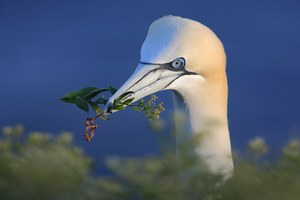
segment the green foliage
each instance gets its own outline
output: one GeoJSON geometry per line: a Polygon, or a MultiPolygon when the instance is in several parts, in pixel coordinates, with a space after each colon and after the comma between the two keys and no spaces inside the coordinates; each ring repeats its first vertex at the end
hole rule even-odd
{"type": "Polygon", "coordinates": [[[130,92],[126,92],[119,96],[118,98],[114,99],[113,103],[110,108],[110,110],[122,110],[126,107],[124,106],[129,106],[132,101],[133,103],[134,98],[125,99],[129,96],[129,95],[133,93],[133,92],[128,91],[130,92]]]}
{"type": "Polygon", "coordinates": [[[80,191],[82,184],[87,178],[90,168],[91,160],[85,157],[81,149],[74,146],[72,142],[72,134],[64,132],[55,137],[49,134],[37,132],[31,133],[27,138],[23,138],[23,127],[19,125],[12,127],[4,127],[3,132],[4,137],[0,141],[0,199],[7,200],[16,200],[20,199],[24,200],[45,199],[71,199],[76,198],[80,191]]]}
{"type": "Polygon", "coordinates": [[[282,152],[277,159],[270,161],[265,156],[270,151],[263,138],[255,138],[249,142],[247,154],[235,153],[235,171],[233,177],[224,182],[222,176],[211,174],[204,163],[196,156],[193,150],[196,143],[194,137],[180,145],[181,154],[176,154],[174,148],[165,145],[160,156],[148,156],[137,158],[127,158],[109,157],[106,162],[108,167],[114,174],[113,176],[93,177],[90,172],[91,166],[91,160],[84,155],[81,149],[74,146],[71,133],[62,133],[56,136],[44,133],[34,132],[24,137],[22,126],[18,125],[11,127],[4,127],[2,133],[3,137],[0,141],[0,199],[8,200],[29,199],[54,199],[62,200],[66,199],[83,200],[122,200],[126,199],[161,200],[203,199],[218,200],[283,200],[295,200],[300,197],[300,140],[296,139],[292,140],[282,148],[282,152]]]}
{"type": "Polygon", "coordinates": [[[103,104],[104,106],[108,101],[108,99],[100,93],[108,91],[113,95],[117,90],[111,86],[106,89],[98,89],[94,87],[87,87],[77,91],[69,93],[60,98],[63,102],[74,104],[79,108],[84,111],[89,112],[89,108],[91,107],[97,115],[95,117],[86,119],[85,122],[86,127],[83,135],[85,140],[89,142],[94,137],[96,128],[99,127],[95,123],[96,118],[100,118],[104,120],[108,120],[107,115],[115,111],[119,111],[125,109],[126,105],[132,108],[137,112],[139,112],[139,107],[147,117],[150,122],[154,119],[159,119],[160,113],[164,111],[164,109],[161,103],[156,106],[155,102],[158,98],[153,94],[150,99],[145,102],[142,98],[137,105],[133,105],[134,97],[130,96],[134,93],[131,91],[125,92],[115,99],[105,112],[103,112],[99,105],[103,104]]]}
{"type": "Polygon", "coordinates": [[[256,138],[249,142],[250,153],[246,155],[237,155],[235,158],[236,162],[234,176],[228,180],[224,182],[222,176],[215,175],[210,173],[204,163],[203,164],[191,150],[194,143],[190,141],[180,150],[184,151],[180,161],[173,151],[168,151],[164,152],[162,157],[150,157],[126,159],[122,158],[112,158],[108,160],[108,165],[113,172],[117,175],[114,180],[113,184],[119,184],[117,188],[122,188],[128,199],[156,199],[173,200],[190,199],[231,200],[235,199],[252,200],[295,200],[299,198],[300,194],[300,141],[296,139],[290,141],[287,145],[283,147],[282,153],[278,159],[271,162],[263,157],[267,152],[261,149],[267,149],[266,143],[262,140],[256,138]],[[260,145],[252,145],[257,142],[260,145]]]}
{"type": "Polygon", "coordinates": [[[157,105],[156,105],[155,101],[159,98],[157,96],[153,95],[152,95],[150,99],[145,102],[144,102],[143,98],[139,103],[139,104],[134,107],[135,111],[139,111],[138,108],[139,106],[141,109],[147,117],[149,121],[151,121],[155,119],[159,119],[160,113],[164,111],[165,110],[162,105],[164,104],[162,102],[157,105]]]}
{"type": "MultiPolygon", "coordinates": [[[[101,93],[107,91],[111,91],[111,92],[115,91],[115,89],[110,87],[106,89],[98,89],[94,87],[87,87],[80,90],[69,93],[60,98],[61,101],[68,103],[74,104],[79,108],[84,111],[89,112],[89,105],[91,106],[94,111],[98,114],[100,114],[103,112],[102,111],[97,104],[97,103],[92,101],[93,97],[94,98],[101,93]]],[[[101,103],[106,103],[105,100],[102,100],[101,103]]]]}
{"type": "MultiPolygon", "coordinates": [[[[224,199],[239,199],[252,200],[257,199],[276,200],[282,199],[295,200],[299,198],[300,192],[299,190],[300,186],[300,142],[298,139],[294,139],[282,148],[282,152],[279,158],[271,162],[265,159],[259,161],[247,160],[244,158],[239,157],[239,162],[235,170],[235,176],[230,180],[220,189],[220,193],[224,199]],[[235,188],[235,191],[230,191],[229,188],[235,188]]],[[[259,144],[254,155],[256,156],[257,152],[261,151],[261,147],[259,144]]],[[[250,140],[249,145],[252,145],[250,140]]]]}
{"type": "MultiPolygon", "coordinates": [[[[61,101],[68,103],[74,104],[80,109],[84,111],[89,112],[90,106],[98,116],[107,121],[106,113],[103,113],[99,105],[105,105],[108,100],[105,96],[101,95],[101,93],[109,91],[113,95],[117,90],[111,86],[105,89],[100,89],[93,87],[87,87],[67,94],[60,98],[61,101]]],[[[132,107],[137,113],[140,110],[142,110],[150,121],[154,119],[158,119],[161,112],[165,110],[160,102],[157,106],[155,103],[158,97],[152,95],[150,99],[144,102],[142,98],[138,104],[132,105],[134,98],[129,98],[133,91],[129,91],[122,94],[117,98],[113,102],[110,106],[109,110],[123,110],[127,106],[132,107]]]]}

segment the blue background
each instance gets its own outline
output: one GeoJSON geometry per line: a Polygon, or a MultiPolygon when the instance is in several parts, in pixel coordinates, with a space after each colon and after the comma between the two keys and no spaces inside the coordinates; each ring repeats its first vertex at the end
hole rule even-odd
{"type": "MultiPolygon", "coordinates": [[[[65,130],[75,133],[75,143],[96,159],[96,167],[102,174],[105,170],[102,166],[103,158],[109,155],[139,156],[158,152],[157,142],[158,136],[150,131],[147,120],[131,110],[127,109],[112,116],[109,122],[101,122],[91,143],[85,142],[82,137],[84,127],[83,122],[88,115],[73,106],[59,101],[59,97],[66,93],[86,86],[105,87],[110,86],[119,87],[131,74],[139,61],[139,51],[150,24],[156,19],[169,14],[177,15],[197,20],[210,27],[224,43],[227,55],[227,69],[229,84],[229,123],[233,149],[242,149],[248,140],[258,135],[263,136],[274,150],[289,139],[298,135],[300,131],[300,78],[300,55],[300,2],[295,0],[252,1],[225,1],[221,0],[203,1],[87,1],[18,1],[0,0],[0,127],[22,122],[28,131],[43,131],[55,133],[65,130]]],[[[173,105],[170,92],[160,92],[158,95],[168,111],[161,117],[169,119],[173,105]]]]}

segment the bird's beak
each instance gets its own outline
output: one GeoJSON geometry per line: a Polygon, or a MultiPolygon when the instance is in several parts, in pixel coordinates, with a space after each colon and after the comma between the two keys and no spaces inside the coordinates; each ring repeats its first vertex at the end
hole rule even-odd
{"type": "Polygon", "coordinates": [[[104,108],[104,112],[109,113],[116,112],[116,110],[111,110],[111,106],[115,99],[116,99],[126,92],[133,92],[124,98],[124,100],[131,98],[135,98],[132,103],[144,97],[159,91],[166,89],[173,81],[186,74],[186,71],[180,71],[170,70],[161,65],[157,64],[150,64],[140,63],[137,67],[135,71],[130,77],[117,91],[108,101],[104,108]]]}

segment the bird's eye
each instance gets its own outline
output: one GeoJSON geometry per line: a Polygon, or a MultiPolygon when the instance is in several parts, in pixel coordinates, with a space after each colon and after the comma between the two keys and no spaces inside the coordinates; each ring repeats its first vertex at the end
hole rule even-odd
{"type": "Polygon", "coordinates": [[[175,59],[172,63],[172,67],[175,69],[180,69],[184,67],[185,65],[185,59],[183,58],[179,58],[175,59]]]}

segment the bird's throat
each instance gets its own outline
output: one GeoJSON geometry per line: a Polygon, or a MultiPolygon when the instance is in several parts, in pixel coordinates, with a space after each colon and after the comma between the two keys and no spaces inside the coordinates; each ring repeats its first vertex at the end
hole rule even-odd
{"type": "Polygon", "coordinates": [[[178,83],[177,84],[182,86],[176,89],[174,93],[175,114],[180,121],[176,128],[180,132],[177,136],[177,141],[181,142],[187,138],[191,138],[199,139],[195,151],[206,164],[211,172],[218,174],[223,174],[228,177],[231,176],[233,169],[233,164],[231,152],[231,147],[227,119],[227,83],[226,78],[221,82],[213,84],[202,78],[195,76],[193,81],[191,83],[191,76],[188,80],[180,79],[186,84],[178,83]],[[183,84],[187,87],[182,87],[183,84]]]}

